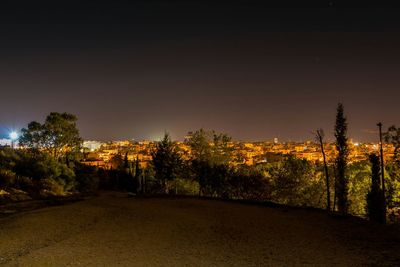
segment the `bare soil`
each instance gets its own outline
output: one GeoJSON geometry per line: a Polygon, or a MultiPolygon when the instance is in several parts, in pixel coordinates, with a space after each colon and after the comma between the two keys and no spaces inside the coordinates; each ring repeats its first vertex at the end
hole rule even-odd
{"type": "Polygon", "coordinates": [[[108,192],[87,200],[61,206],[55,206],[20,212],[0,217],[0,265],[9,266],[255,266],[400,266],[400,236],[397,227],[386,227],[370,223],[360,219],[332,217],[320,211],[286,208],[275,208],[221,201],[190,198],[143,198],[129,197],[125,194],[108,192]]]}

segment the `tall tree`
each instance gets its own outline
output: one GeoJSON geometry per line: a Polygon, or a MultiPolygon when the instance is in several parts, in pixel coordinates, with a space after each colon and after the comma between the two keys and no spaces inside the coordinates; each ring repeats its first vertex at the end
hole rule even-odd
{"type": "Polygon", "coordinates": [[[323,129],[318,129],[316,132],[316,137],[320,145],[321,151],[323,158],[324,167],[326,182],[326,189],[327,199],[327,203],[326,207],[327,211],[330,211],[331,207],[330,194],[330,182],[328,169],[325,152],[324,147],[324,143],[323,141],[324,137],[324,133],[323,129]]]}
{"type": "Polygon", "coordinates": [[[51,112],[46,118],[44,125],[34,121],[28,124],[28,128],[22,129],[22,134],[19,141],[22,146],[33,149],[37,149],[49,152],[53,156],[57,159],[71,152],[79,150],[82,144],[82,140],[79,135],[79,131],[76,126],[77,118],[75,115],[67,113],[63,113],[51,112]]]}
{"type": "Polygon", "coordinates": [[[151,154],[152,158],[152,162],[155,172],[155,176],[161,183],[162,188],[165,193],[168,193],[168,182],[178,177],[181,169],[182,161],[181,157],[178,151],[177,147],[171,140],[169,135],[165,132],[164,138],[156,144],[155,148],[151,154]]]}
{"type": "Polygon", "coordinates": [[[380,169],[380,161],[378,156],[372,153],[369,157],[371,164],[371,173],[372,171],[371,180],[371,186],[370,190],[367,195],[367,213],[371,221],[375,221],[380,223],[384,223],[386,214],[385,211],[384,197],[383,192],[381,188],[380,177],[381,176],[380,169]]]}
{"type": "Polygon", "coordinates": [[[123,166],[126,171],[129,172],[130,172],[130,164],[128,158],[128,152],[126,152],[124,158],[124,166],[123,166]]]}
{"type": "Polygon", "coordinates": [[[140,189],[141,193],[144,193],[143,187],[144,187],[143,183],[140,179],[141,177],[142,171],[140,167],[139,157],[137,156],[136,160],[135,161],[135,173],[134,180],[135,190],[137,193],[137,190],[140,184],[140,189]]]}
{"type": "Polygon", "coordinates": [[[347,214],[348,210],[348,181],[346,177],[346,171],[348,160],[348,155],[349,151],[348,147],[347,130],[347,120],[344,114],[344,110],[343,106],[340,102],[337,107],[337,111],[335,127],[334,131],[335,133],[336,142],[335,144],[337,152],[337,156],[335,162],[335,172],[336,176],[335,183],[335,188],[337,203],[338,211],[343,215],[347,214]]]}

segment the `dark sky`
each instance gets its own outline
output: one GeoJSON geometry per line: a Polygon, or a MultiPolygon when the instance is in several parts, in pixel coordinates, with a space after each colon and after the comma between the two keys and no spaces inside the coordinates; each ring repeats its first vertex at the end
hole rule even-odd
{"type": "Polygon", "coordinates": [[[42,121],[50,111],[69,112],[78,115],[81,134],[86,139],[158,139],[166,129],[174,139],[182,139],[187,131],[205,128],[230,133],[235,139],[256,140],[269,140],[277,136],[282,140],[300,140],[313,139],[312,130],[322,127],[331,140],[337,102],[343,102],[349,121],[350,138],[361,141],[375,141],[376,123],[381,120],[387,126],[400,123],[400,14],[397,8],[386,6],[364,6],[356,8],[340,6],[333,1],[320,1],[318,6],[299,4],[295,6],[281,1],[279,6],[258,4],[265,1],[234,1],[217,4],[205,1],[146,1],[89,1],[84,4],[80,1],[59,1],[55,4],[18,5],[0,4],[0,133],[4,136],[9,129],[23,127],[31,120],[42,121]]]}

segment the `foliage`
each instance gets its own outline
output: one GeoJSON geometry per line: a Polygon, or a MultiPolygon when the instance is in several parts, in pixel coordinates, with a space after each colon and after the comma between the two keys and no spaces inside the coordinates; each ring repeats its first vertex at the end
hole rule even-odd
{"type": "Polygon", "coordinates": [[[110,160],[110,164],[112,169],[117,170],[123,170],[124,168],[124,160],[120,154],[115,154],[110,160]]]}
{"type": "Polygon", "coordinates": [[[222,133],[217,134],[214,130],[213,133],[212,154],[212,158],[215,164],[220,164],[222,165],[227,164],[231,161],[233,153],[233,148],[229,145],[232,139],[231,137],[226,134],[222,133]]]}
{"type": "Polygon", "coordinates": [[[51,112],[46,118],[44,124],[34,121],[28,124],[28,127],[21,130],[22,134],[19,140],[20,145],[32,149],[47,151],[54,157],[57,159],[72,151],[80,150],[82,140],[79,135],[79,131],[76,126],[77,116],[67,113],[63,113],[51,112]]]}
{"type": "Polygon", "coordinates": [[[99,187],[100,183],[99,179],[98,170],[96,167],[84,165],[82,164],[77,164],[75,168],[75,172],[76,188],[79,192],[95,192],[99,187]]]}
{"type": "Polygon", "coordinates": [[[400,165],[398,161],[393,161],[386,163],[385,183],[386,189],[386,197],[387,207],[389,208],[400,207],[400,165]]]}
{"type": "Polygon", "coordinates": [[[364,216],[366,215],[366,205],[367,205],[365,196],[366,196],[370,188],[371,182],[371,164],[367,161],[361,161],[349,164],[347,169],[348,185],[348,209],[349,213],[364,216]]]}
{"type": "Polygon", "coordinates": [[[191,147],[192,155],[190,160],[192,173],[195,181],[199,183],[199,195],[218,196],[222,196],[226,197],[226,192],[222,192],[221,186],[226,185],[227,176],[229,171],[228,163],[233,159],[233,149],[229,145],[231,138],[226,134],[220,133],[218,134],[214,131],[206,131],[203,129],[194,132],[187,144],[191,147]]]}
{"type": "Polygon", "coordinates": [[[207,161],[211,164],[228,164],[232,158],[233,154],[233,148],[228,145],[231,141],[231,137],[226,134],[222,133],[217,133],[214,131],[206,131],[203,129],[194,132],[187,144],[191,147],[192,155],[192,160],[207,161]]]}
{"type": "Polygon", "coordinates": [[[336,174],[335,185],[338,211],[342,214],[347,214],[348,210],[348,181],[346,177],[347,160],[349,151],[348,152],[347,135],[347,120],[344,114],[343,104],[339,103],[337,109],[337,113],[335,127],[336,149],[338,153],[335,162],[336,170],[336,174]]]}
{"type": "Polygon", "coordinates": [[[385,140],[393,145],[395,147],[393,160],[386,164],[386,168],[388,176],[385,176],[386,195],[386,199],[388,208],[400,207],[400,129],[393,125],[388,130],[385,134],[385,140]]]}
{"type": "Polygon", "coordinates": [[[197,182],[188,179],[182,178],[176,178],[174,182],[175,191],[177,194],[190,195],[194,195],[199,191],[199,187],[197,182]]]}
{"type": "Polygon", "coordinates": [[[237,170],[233,172],[229,180],[230,193],[230,197],[234,199],[259,200],[271,200],[271,189],[272,189],[270,181],[266,178],[262,172],[255,169],[251,167],[242,167],[237,170]]]}
{"type": "Polygon", "coordinates": [[[146,193],[165,193],[165,192],[161,186],[161,185],[160,181],[155,178],[155,172],[153,167],[151,166],[143,170],[143,183],[144,181],[143,191],[146,193]]]}
{"type": "Polygon", "coordinates": [[[205,131],[204,129],[201,129],[197,131],[193,133],[193,134],[187,143],[191,147],[192,159],[195,159],[199,161],[205,161],[211,158],[211,153],[212,153],[210,141],[210,133],[205,131]]]}
{"type": "Polygon", "coordinates": [[[191,160],[191,170],[193,171],[194,181],[196,181],[199,185],[199,195],[201,195],[208,194],[208,190],[207,188],[210,180],[213,174],[212,166],[210,162],[205,160],[196,159],[192,159],[194,160],[191,160]]]}
{"type": "Polygon", "coordinates": [[[394,125],[390,127],[386,133],[384,133],[384,135],[386,142],[393,144],[394,148],[395,148],[394,155],[394,160],[399,161],[400,159],[400,128],[398,128],[394,125]]]}
{"type": "Polygon", "coordinates": [[[271,180],[273,189],[272,194],[272,199],[277,202],[290,205],[313,206],[321,207],[321,202],[324,190],[324,184],[321,172],[316,173],[316,170],[311,163],[305,160],[296,158],[289,156],[282,162],[272,165],[269,171],[269,176],[271,180]]]}
{"type": "Polygon", "coordinates": [[[168,134],[166,133],[163,139],[157,143],[155,149],[151,152],[152,158],[152,164],[154,168],[155,174],[155,178],[160,181],[164,192],[168,192],[168,182],[178,177],[180,173],[182,164],[182,160],[179,152],[177,147],[171,140],[168,134]]]}
{"type": "Polygon", "coordinates": [[[203,180],[203,184],[201,186],[202,194],[213,197],[228,198],[229,194],[229,179],[231,174],[231,170],[228,165],[220,164],[216,164],[212,165],[206,165],[207,170],[208,174],[204,176],[205,180],[203,180]]]}
{"type": "MultiPolygon", "coordinates": [[[[376,204],[377,194],[376,179],[379,175],[376,162],[372,161],[373,178],[371,183],[370,179],[371,165],[367,161],[348,164],[347,123],[343,113],[343,106],[339,103],[337,113],[335,129],[337,156],[334,167],[304,160],[285,155],[269,153],[265,154],[266,161],[253,166],[231,164],[233,159],[236,163],[245,161],[244,155],[235,154],[231,142],[231,138],[227,135],[201,129],[195,132],[188,142],[192,152],[188,161],[181,158],[182,153],[167,133],[151,153],[152,159],[150,166],[141,170],[138,157],[133,163],[128,160],[128,150],[123,150],[123,154],[115,155],[111,160],[112,169],[106,170],[84,165],[79,162],[82,155],[78,151],[81,141],[76,125],[76,117],[66,113],[50,113],[43,125],[37,122],[31,122],[26,129],[22,130],[21,144],[27,148],[16,150],[8,148],[0,149],[0,188],[16,188],[39,196],[62,195],[74,192],[92,192],[99,189],[131,191],[137,193],[140,185],[140,193],[198,194],[205,196],[232,199],[242,199],[262,201],[271,201],[288,205],[303,206],[324,207],[324,199],[328,199],[327,192],[334,186],[336,191],[338,208],[341,213],[350,213],[359,215],[379,213],[379,208],[376,204]],[[328,187],[323,174],[330,175],[335,170],[335,184],[328,187]]],[[[386,165],[387,201],[389,208],[400,206],[400,161],[395,159],[386,165]]],[[[386,135],[387,139],[397,147],[400,139],[398,129],[392,126],[386,135]]],[[[319,131],[319,140],[322,145],[323,133],[319,131]]]]}
{"type": "Polygon", "coordinates": [[[385,209],[383,192],[381,188],[381,184],[380,179],[381,179],[380,164],[379,157],[374,154],[370,154],[370,161],[372,166],[371,169],[372,174],[371,175],[371,186],[370,190],[367,195],[367,213],[370,220],[375,221],[380,223],[384,223],[386,214],[385,209]]]}
{"type": "Polygon", "coordinates": [[[65,163],[61,163],[47,153],[37,152],[32,152],[24,150],[18,150],[2,149],[0,152],[0,170],[1,182],[0,186],[7,187],[13,187],[22,189],[27,191],[39,193],[43,191],[57,189],[52,193],[57,194],[63,194],[68,191],[74,190],[75,186],[75,174],[73,170],[68,167],[65,163]]]}

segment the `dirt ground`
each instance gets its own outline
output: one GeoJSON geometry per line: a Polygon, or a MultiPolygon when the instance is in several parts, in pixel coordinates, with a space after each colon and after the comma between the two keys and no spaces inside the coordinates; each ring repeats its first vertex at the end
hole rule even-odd
{"type": "Polygon", "coordinates": [[[62,206],[49,207],[0,217],[0,265],[11,266],[184,266],[400,266],[400,239],[397,229],[375,225],[356,219],[333,218],[321,212],[298,209],[273,208],[212,200],[191,199],[145,198],[130,198],[124,193],[102,193],[98,197],[62,206]]]}

